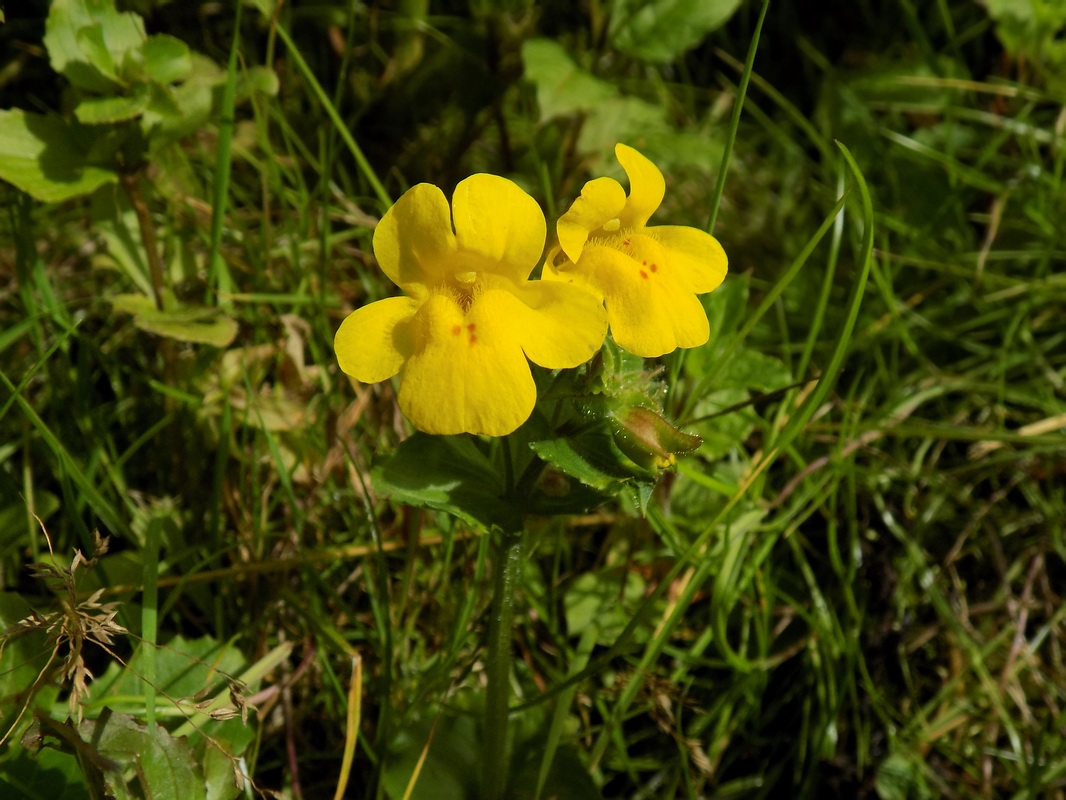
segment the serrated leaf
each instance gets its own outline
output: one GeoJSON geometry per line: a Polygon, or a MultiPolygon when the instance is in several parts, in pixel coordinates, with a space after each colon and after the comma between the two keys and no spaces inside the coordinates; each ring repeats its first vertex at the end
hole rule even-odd
{"type": "Polygon", "coordinates": [[[540,458],[590,487],[603,492],[614,492],[624,482],[635,477],[652,479],[652,474],[633,463],[615,444],[612,436],[606,432],[597,431],[574,436],[559,437],[532,442],[530,446],[540,458]]]}
{"type": "Polygon", "coordinates": [[[126,715],[107,712],[96,720],[85,720],[77,727],[85,743],[91,743],[97,753],[117,765],[118,769],[110,769],[103,772],[105,781],[116,797],[133,796],[150,797],[154,800],[207,800],[203,775],[187,741],[174,738],[158,725],[149,728],[126,715]],[[130,786],[138,787],[131,793],[130,786]]]}
{"type": "Polygon", "coordinates": [[[582,69],[569,55],[562,45],[548,39],[529,39],[522,45],[522,58],[525,70],[525,76],[535,84],[542,120],[593,109],[600,103],[615,95],[617,91],[614,86],[593,76],[582,69]]]}
{"type": "Polygon", "coordinates": [[[608,34],[613,46],[623,52],[649,62],[666,62],[671,61],[698,44],[710,33],[725,24],[740,6],[742,0],[614,0],[608,34]]]}
{"type": "Polygon", "coordinates": [[[438,436],[417,433],[400,444],[394,453],[377,464],[372,471],[372,479],[375,490],[400,502],[419,507],[431,508],[453,514],[469,524],[485,529],[496,527],[506,530],[520,530],[522,522],[522,513],[504,497],[505,489],[501,477],[471,439],[466,437],[438,436]]]}
{"type": "Polygon", "coordinates": [[[113,170],[91,163],[88,154],[95,137],[85,128],[69,124],[58,117],[15,110],[0,110],[0,178],[44,202],[59,202],[78,196],[90,194],[102,185],[117,181],[117,175],[113,170]]]}

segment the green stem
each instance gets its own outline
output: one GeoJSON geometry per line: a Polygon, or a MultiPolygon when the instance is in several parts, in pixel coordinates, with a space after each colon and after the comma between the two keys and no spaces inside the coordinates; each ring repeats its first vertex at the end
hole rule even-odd
{"type": "Polygon", "coordinates": [[[496,550],[497,558],[494,591],[492,602],[489,636],[487,670],[488,683],[485,709],[484,790],[483,796],[488,800],[499,800],[505,796],[509,759],[509,727],[510,675],[512,660],[512,638],[516,587],[518,583],[520,571],[522,536],[521,532],[508,532],[503,535],[496,550]]]}
{"type": "Polygon", "coordinates": [[[156,678],[156,654],[158,611],[158,564],[162,522],[154,518],[147,527],[147,540],[145,545],[143,570],[144,588],[142,611],[142,669],[144,681],[145,703],[145,721],[151,733],[155,722],[156,678]]]}

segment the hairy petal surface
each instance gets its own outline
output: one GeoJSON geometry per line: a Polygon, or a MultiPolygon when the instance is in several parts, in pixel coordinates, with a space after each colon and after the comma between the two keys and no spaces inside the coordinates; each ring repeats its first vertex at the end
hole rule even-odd
{"type": "Polygon", "coordinates": [[[477,297],[465,314],[460,306],[447,295],[434,295],[419,310],[413,323],[416,343],[415,350],[404,366],[398,398],[401,411],[418,429],[431,434],[455,434],[465,432],[501,436],[511,432],[529,417],[536,399],[536,388],[513,321],[508,315],[510,293],[497,289],[489,289],[477,297]]]}
{"type": "Polygon", "coordinates": [[[436,285],[453,270],[457,248],[455,235],[452,230],[451,213],[447,199],[438,187],[423,183],[410,188],[386,213],[375,228],[373,239],[373,248],[379,264],[388,277],[410,295],[423,298],[428,296],[428,286],[436,285]]]}
{"type": "Polygon", "coordinates": [[[586,183],[579,196],[557,222],[557,234],[562,250],[570,260],[575,262],[580,258],[582,250],[590,235],[619,218],[626,204],[625,191],[618,182],[610,178],[598,178],[586,183]]]}
{"type": "Polygon", "coordinates": [[[457,245],[463,255],[458,270],[479,271],[500,274],[514,281],[525,280],[543,254],[546,229],[543,213],[535,200],[510,180],[490,174],[475,174],[460,182],[453,193],[452,207],[457,245]]]}
{"type": "Polygon", "coordinates": [[[615,146],[616,157],[628,176],[630,187],[630,191],[620,218],[623,227],[636,228],[643,227],[651,216],[659,207],[665,195],[665,179],[656,165],[632,147],[620,143],[615,146]]]}
{"type": "Polygon", "coordinates": [[[406,297],[394,297],[372,303],[356,310],[345,319],[336,333],[334,345],[341,369],[347,374],[364,383],[373,383],[388,379],[397,374],[412,351],[414,344],[410,324],[420,305],[419,301],[406,297]]]}

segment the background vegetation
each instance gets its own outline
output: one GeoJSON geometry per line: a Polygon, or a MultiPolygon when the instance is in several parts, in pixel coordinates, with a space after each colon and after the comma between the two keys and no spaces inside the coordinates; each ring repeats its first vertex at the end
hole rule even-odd
{"type": "Polygon", "coordinates": [[[477,170],[507,175],[529,190],[554,219],[590,175],[617,174],[610,151],[617,140],[639,147],[668,174],[662,221],[705,226],[724,156],[732,148],[714,231],[732,259],[726,285],[706,299],[714,333],[706,348],[664,360],[670,414],[706,444],[662,481],[644,518],[625,502],[531,528],[518,605],[516,797],[1066,797],[1066,541],[1066,278],[1065,213],[1066,5],[1048,0],[833,0],[820,5],[772,0],[735,137],[729,125],[762,3],[604,0],[581,2],[181,2],[129,0],[155,45],[117,44],[92,16],[46,31],[47,1],[8,3],[0,53],[0,277],[0,620],[7,631],[0,669],[0,786],[5,797],[139,796],[205,784],[204,797],[236,797],[233,768],[283,797],[401,797],[415,773],[414,797],[469,797],[478,757],[476,722],[488,601],[487,538],[465,525],[376,496],[368,468],[407,434],[390,385],[353,385],[336,369],[331,336],[349,310],[393,292],[370,255],[372,224],[405,188],[423,180],[448,188],[477,170]],[[854,335],[843,338],[848,300],[863,276],[861,207],[835,139],[849,147],[874,197],[874,256],[854,335]],[[779,452],[779,438],[842,342],[847,356],[833,391],[779,452]],[[113,766],[141,752],[140,772],[113,766]]]}

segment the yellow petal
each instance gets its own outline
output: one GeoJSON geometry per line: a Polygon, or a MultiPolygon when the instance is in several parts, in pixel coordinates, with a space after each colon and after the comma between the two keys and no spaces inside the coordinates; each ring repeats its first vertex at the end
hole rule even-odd
{"type": "Polygon", "coordinates": [[[447,199],[438,187],[423,183],[410,188],[386,213],[375,228],[373,246],[379,265],[390,279],[412,296],[423,297],[427,294],[426,286],[439,283],[443,276],[448,275],[455,262],[456,245],[447,199]]]}
{"type": "Polygon", "coordinates": [[[510,433],[529,417],[536,401],[536,388],[514,326],[500,307],[506,309],[509,293],[490,288],[478,296],[465,315],[459,305],[446,295],[435,295],[420,308],[414,324],[417,329],[417,348],[404,367],[398,398],[401,410],[417,429],[432,434],[478,433],[499,436],[510,433]]]}
{"type": "Polygon", "coordinates": [[[695,347],[707,342],[709,327],[706,315],[696,295],[679,282],[669,269],[666,252],[648,236],[638,241],[631,240],[636,247],[636,257],[611,244],[595,244],[588,247],[576,268],[601,287],[612,334],[619,346],[641,357],[656,357],[672,351],[677,347],[695,347]]]}
{"type": "Polygon", "coordinates": [[[620,143],[615,146],[616,157],[628,176],[630,189],[624,210],[620,217],[622,226],[630,228],[642,228],[661,203],[665,194],[665,181],[662,174],[656,165],[635,149],[620,143]]]}
{"type": "Polygon", "coordinates": [[[373,383],[388,379],[397,373],[414,347],[409,323],[419,309],[419,302],[407,297],[395,297],[372,303],[356,310],[345,319],[336,333],[334,344],[341,370],[362,382],[373,383]]]}
{"type": "Polygon", "coordinates": [[[510,180],[490,174],[475,174],[460,182],[453,195],[452,208],[457,244],[462,253],[461,270],[501,274],[516,282],[526,279],[543,254],[546,229],[543,213],[536,201],[510,180]]]}
{"type": "Polygon", "coordinates": [[[607,331],[607,316],[601,300],[587,290],[561,282],[543,281],[528,281],[513,290],[501,304],[501,311],[512,325],[526,355],[531,361],[550,369],[572,368],[589,360],[600,348],[607,331]]]}
{"type": "Polygon", "coordinates": [[[579,196],[557,222],[557,236],[564,252],[574,263],[580,258],[581,252],[590,234],[599,230],[605,225],[618,218],[626,204],[625,191],[618,182],[610,178],[598,178],[586,183],[579,196]]]}
{"type": "Polygon", "coordinates": [[[657,226],[646,229],[646,233],[659,241],[669,254],[668,261],[671,269],[675,271],[679,280],[693,292],[700,294],[712,291],[722,283],[727,272],[728,259],[721,245],[714,237],[699,229],[681,226],[657,226]]]}

